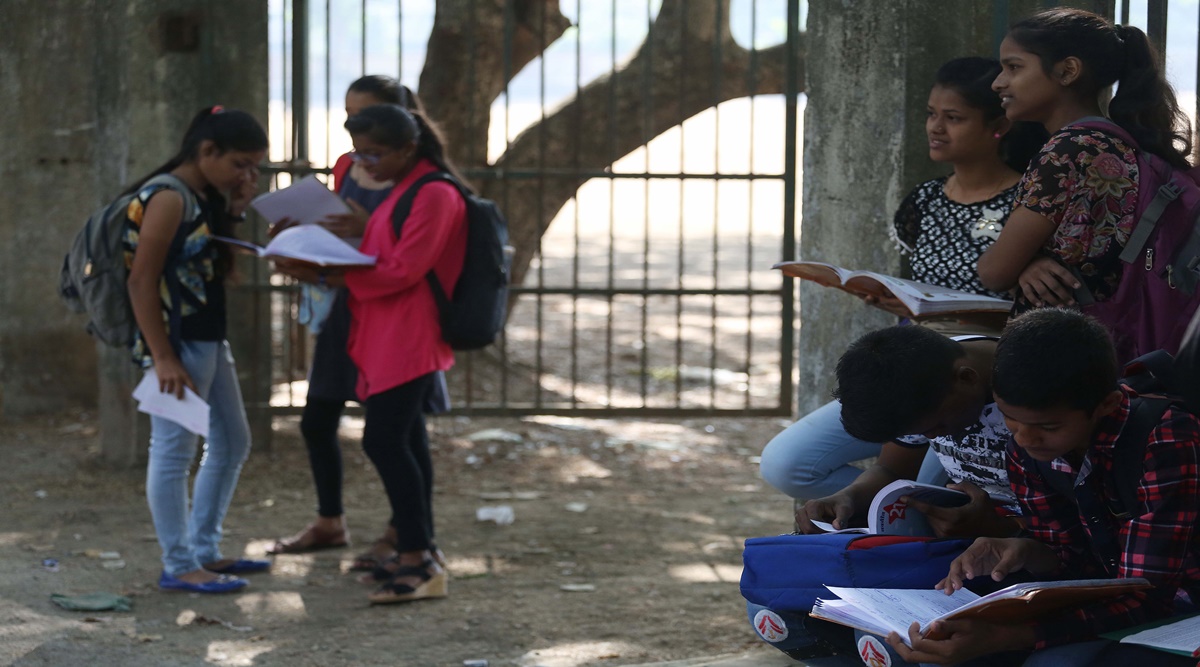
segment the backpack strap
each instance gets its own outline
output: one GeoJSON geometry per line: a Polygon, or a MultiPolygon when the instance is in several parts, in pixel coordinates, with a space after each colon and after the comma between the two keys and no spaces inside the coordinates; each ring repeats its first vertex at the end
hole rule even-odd
{"type": "Polygon", "coordinates": [[[196,197],[189,186],[177,177],[169,173],[163,173],[155,176],[144,183],[138,192],[149,186],[161,186],[179,193],[183,199],[184,213],[168,251],[163,270],[163,275],[171,305],[168,315],[168,336],[173,349],[179,354],[182,344],[182,310],[183,290],[177,271],[183,247],[189,234],[188,223],[195,221],[195,215],[198,205],[196,197]]]}
{"type": "Polygon", "coordinates": [[[1174,401],[1169,398],[1137,396],[1131,399],[1129,415],[1114,445],[1115,498],[1102,499],[1098,491],[1099,477],[1092,475],[1077,487],[1069,474],[1053,469],[1048,462],[1035,461],[1036,468],[1043,479],[1054,491],[1075,504],[1087,523],[1091,538],[1090,543],[1092,551],[1111,576],[1115,576],[1120,562],[1120,550],[1117,532],[1113,531],[1108,520],[1109,514],[1122,520],[1130,519],[1138,503],[1137,488],[1144,472],[1144,457],[1150,434],[1161,421],[1163,414],[1174,401]]]}
{"type": "MultiPolygon", "coordinates": [[[[468,194],[464,186],[448,172],[436,171],[420,177],[403,193],[397,202],[392,214],[393,230],[398,241],[401,234],[403,224],[409,215],[417,193],[421,187],[427,183],[438,181],[446,182],[452,184],[466,200],[468,194]]],[[[430,270],[426,276],[440,313],[445,311],[450,304],[450,297],[442,286],[434,271],[430,270]]]]}

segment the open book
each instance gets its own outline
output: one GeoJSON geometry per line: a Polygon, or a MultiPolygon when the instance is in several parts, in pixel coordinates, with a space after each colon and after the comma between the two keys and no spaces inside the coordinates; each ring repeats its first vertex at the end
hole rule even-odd
{"type": "Polygon", "coordinates": [[[779,269],[786,275],[816,282],[825,286],[838,288],[859,296],[894,297],[903,303],[912,318],[963,313],[1008,313],[1013,305],[1011,301],[989,297],[908,280],[869,271],[852,271],[827,263],[811,261],[794,261],[775,264],[772,268],[779,269]]]}
{"type": "Polygon", "coordinates": [[[264,247],[238,239],[214,235],[216,239],[250,251],[262,258],[285,258],[303,261],[322,267],[358,267],[373,266],[377,258],[363,254],[329,231],[317,225],[301,225],[286,229],[276,236],[264,247]]]}
{"type": "Polygon", "coordinates": [[[969,498],[965,493],[947,488],[906,480],[897,480],[882,488],[873,498],[868,515],[868,527],[848,528],[836,531],[830,523],[813,521],[814,525],[828,532],[859,533],[906,536],[933,536],[934,532],[925,515],[909,507],[899,499],[904,496],[942,507],[956,507],[968,504],[969,498]]]}
{"type": "Polygon", "coordinates": [[[1170,653],[1196,658],[1200,656],[1200,615],[1192,615],[1182,620],[1177,616],[1123,630],[1102,634],[1103,637],[1122,643],[1143,645],[1170,653]]]}
{"type": "Polygon", "coordinates": [[[331,191],[314,176],[310,175],[294,182],[288,187],[259,195],[250,202],[250,206],[273,225],[286,217],[296,221],[301,225],[314,224],[332,215],[350,213],[350,208],[339,196],[331,191]]]}
{"type": "Polygon", "coordinates": [[[919,589],[912,590],[827,587],[838,599],[818,599],[811,612],[812,616],[883,636],[895,632],[908,644],[908,626],[917,621],[923,635],[935,639],[943,638],[928,630],[935,621],[955,619],[974,619],[1001,624],[1013,624],[1037,619],[1053,611],[1150,587],[1150,582],[1142,578],[1037,582],[1017,584],[981,597],[964,588],[949,595],[937,590],[919,589]]]}

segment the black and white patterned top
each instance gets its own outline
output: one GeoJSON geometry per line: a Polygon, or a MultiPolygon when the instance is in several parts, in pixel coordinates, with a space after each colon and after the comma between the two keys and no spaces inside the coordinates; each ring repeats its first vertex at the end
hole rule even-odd
{"type": "Polygon", "coordinates": [[[976,268],[979,257],[998,237],[1005,221],[1013,208],[1017,189],[1016,184],[984,202],[961,204],[949,199],[943,192],[947,177],[927,181],[913,189],[901,204],[895,216],[891,234],[901,252],[908,256],[913,280],[972,293],[1003,298],[1009,296],[985,290],[979,279],[976,268]]]}

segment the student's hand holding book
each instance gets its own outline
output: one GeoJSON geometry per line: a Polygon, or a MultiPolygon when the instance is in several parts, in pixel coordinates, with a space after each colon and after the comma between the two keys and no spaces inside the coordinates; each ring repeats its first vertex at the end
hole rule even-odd
{"type": "Polygon", "coordinates": [[[926,502],[914,497],[906,496],[902,499],[911,508],[924,514],[937,537],[1012,537],[1020,527],[1016,519],[1009,517],[1003,517],[997,514],[991,497],[982,489],[970,482],[948,484],[947,488],[963,492],[971,499],[967,504],[955,507],[941,506],[926,502]]]}
{"type": "Polygon", "coordinates": [[[1036,639],[1032,627],[1027,625],[1002,625],[971,619],[936,620],[929,628],[928,634],[942,639],[930,639],[922,634],[919,623],[913,623],[907,630],[911,648],[894,632],[888,635],[887,642],[901,658],[914,664],[954,665],[986,655],[1031,647],[1036,639]]]}
{"type": "Polygon", "coordinates": [[[881,295],[866,293],[858,293],[855,295],[860,297],[865,304],[884,310],[900,318],[908,318],[912,316],[909,310],[901,300],[889,295],[881,295]]]}
{"type": "Polygon", "coordinates": [[[362,205],[353,200],[345,200],[351,210],[350,212],[330,215],[323,219],[318,224],[341,238],[361,238],[364,233],[370,214],[362,205]]]}
{"type": "Polygon", "coordinates": [[[856,514],[856,505],[852,496],[846,493],[840,492],[823,498],[809,500],[795,512],[795,518],[797,529],[802,534],[819,534],[827,531],[813,524],[813,520],[831,523],[835,529],[840,530],[851,526],[856,514]]]}
{"type": "Polygon", "coordinates": [[[273,263],[277,272],[290,277],[304,283],[315,284],[332,287],[345,287],[345,282],[344,270],[336,268],[321,268],[305,261],[282,258],[274,258],[273,263]]]}

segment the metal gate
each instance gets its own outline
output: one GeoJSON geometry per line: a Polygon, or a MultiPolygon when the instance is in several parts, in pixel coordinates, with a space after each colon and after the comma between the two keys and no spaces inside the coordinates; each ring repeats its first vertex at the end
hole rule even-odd
{"type": "MultiPolygon", "coordinates": [[[[280,187],[307,173],[327,174],[333,159],[351,145],[341,126],[346,85],[362,74],[389,74],[417,91],[428,44],[447,37],[432,28],[451,12],[468,12],[467,26],[486,27],[487,13],[502,5],[503,87],[490,104],[486,160],[459,165],[507,213],[513,226],[524,224],[528,262],[502,341],[487,350],[461,355],[448,377],[455,410],[473,414],[670,415],[790,415],[793,409],[794,287],[769,267],[795,255],[801,2],[797,0],[563,0],[425,0],[271,0],[271,188],[280,187]],[[613,151],[604,159],[554,160],[546,144],[531,151],[522,148],[574,112],[576,144],[601,138],[613,151]],[[699,113],[684,107],[698,74],[714,84],[699,113]],[[670,59],[693,54],[704,35],[713,35],[704,70],[670,59]],[[566,179],[580,183],[558,208],[547,193],[566,179]],[[614,126],[628,105],[636,107],[641,127],[614,126]],[[642,76],[642,88],[632,97],[618,82],[642,76]],[[680,67],[679,81],[662,81],[667,65],[680,67]],[[578,120],[598,112],[610,120],[584,126],[578,120]],[[505,158],[523,149],[533,158],[518,164],[505,158]],[[529,58],[528,40],[549,45],[529,58]],[[623,150],[635,132],[635,149],[623,150]]],[[[271,353],[249,360],[271,379],[270,413],[294,413],[302,407],[312,338],[296,322],[297,288],[277,277],[263,276],[252,288],[270,298],[271,353]]]]}

